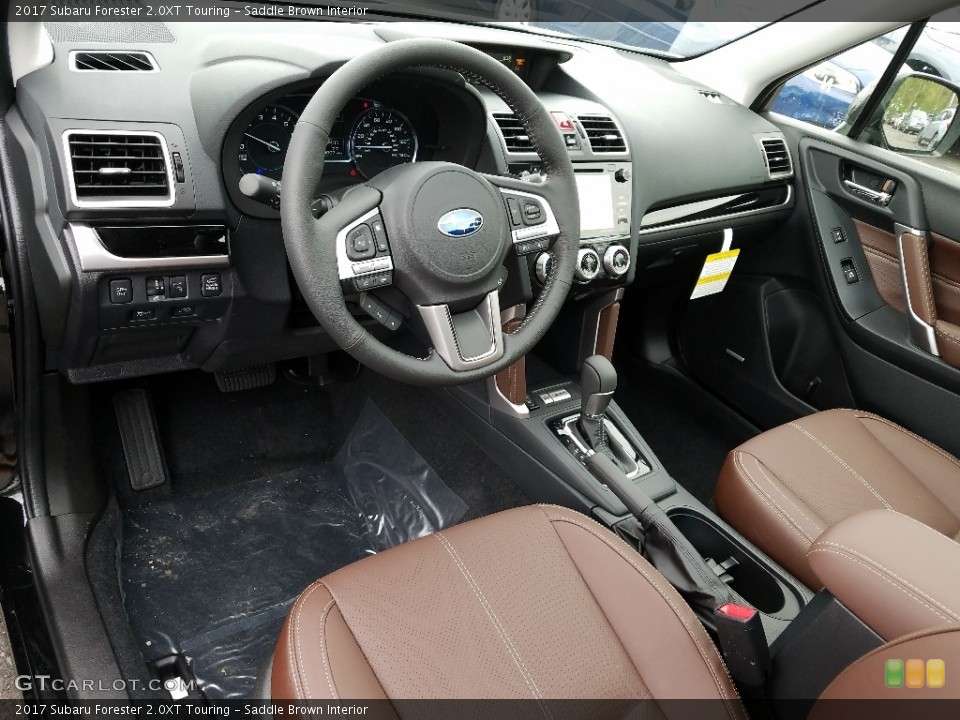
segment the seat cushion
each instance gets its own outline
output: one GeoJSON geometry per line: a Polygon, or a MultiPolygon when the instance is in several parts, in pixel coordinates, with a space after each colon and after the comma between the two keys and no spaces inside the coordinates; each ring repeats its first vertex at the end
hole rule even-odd
{"type": "Polygon", "coordinates": [[[807,551],[820,533],[840,520],[860,512],[873,509],[897,510],[956,540],[960,531],[960,464],[958,460],[930,442],[879,416],[856,410],[828,410],[794,421],[759,435],[730,452],[721,471],[713,499],[720,516],[811,588],[823,586],[806,560],[807,551]]]}
{"type": "Polygon", "coordinates": [[[743,717],[742,708],[723,663],[701,624],[666,580],[622,540],[583,515],[556,506],[530,506],[489,516],[410,542],[352,564],[314,583],[297,599],[288,616],[274,655],[272,682],[273,699],[410,699],[433,698],[586,699],[700,698],[728,700],[708,704],[719,717],[743,717]]]}

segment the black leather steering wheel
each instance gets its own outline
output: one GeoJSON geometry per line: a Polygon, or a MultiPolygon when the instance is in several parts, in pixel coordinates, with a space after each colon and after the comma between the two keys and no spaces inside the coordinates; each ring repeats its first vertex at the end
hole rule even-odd
{"type": "Polygon", "coordinates": [[[579,242],[579,205],[572,165],[561,136],[552,119],[532,90],[507,68],[478,50],[447,40],[415,39],[394,42],[348,61],[323,83],[303,112],[293,134],[283,171],[282,231],[293,274],[310,309],[333,340],[356,359],[388,377],[418,385],[455,385],[491,376],[529,352],[557,316],[571,284],[579,242]],[[453,163],[421,162],[395,167],[348,191],[337,205],[316,220],[311,209],[323,171],[325,150],[335,120],[347,102],[369,84],[394,71],[428,66],[454,70],[491,88],[507,103],[523,123],[541,160],[545,181],[536,184],[502,176],[484,175],[453,163]],[[410,300],[413,322],[423,329],[433,348],[425,358],[416,358],[388,347],[357,323],[347,307],[340,281],[354,283],[356,288],[389,282],[410,300]],[[541,293],[519,327],[510,334],[502,332],[498,292],[504,281],[503,263],[518,242],[552,243],[552,267],[541,293]]]}

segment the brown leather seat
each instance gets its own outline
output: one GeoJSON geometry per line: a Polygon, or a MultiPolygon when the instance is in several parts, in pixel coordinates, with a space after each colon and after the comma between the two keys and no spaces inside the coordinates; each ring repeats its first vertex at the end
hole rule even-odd
{"type": "Polygon", "coordinates": [[[805,557],[812,543],[827,528],[849,516],[871,509],[892,509],[909,516],[957,541],[960,530],[960,461],[928,441],[879,416],[856,410],[829,410],[800,419],[757,436],[730,452],[720,474],[714,496],[715,507],[723,518],[812,589],[823,586],[805,557]]]}
{"type": "Polygon", "coordinates": [[[743,709],[723,663],[706,632],[676,591],[628,545],[586,516],[555,506],[530,506],[489,516],[413,541],[352,564],[312,584],[296,601],[285,622],[272,664],[271,693],[273,699],[384,699],[455,698],[580,699],[701,698],[725,701],[709,703],[708,711],[724,718],[744,718],[743,709]]]}

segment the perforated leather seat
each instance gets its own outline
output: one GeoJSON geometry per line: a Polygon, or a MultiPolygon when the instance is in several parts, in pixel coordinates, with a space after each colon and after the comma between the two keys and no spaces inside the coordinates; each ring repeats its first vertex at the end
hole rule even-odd
{"type": "Polygon", "coordinates": [[[960,530],[960,461],[928,441],[879,416],[856,410],[829,410],[800,419],[757,436],[732,451],[720,473],[714,496],[715,508],[724,519],[814,590],[823,586],[805,558],[812,543],[826,528],[849,516],[871,509],[892,509],[909,516],[957,541],[960,530]]]}
{"type": "Polygon", "coordinates": [[[723,663],[706,632],[679,595],[654,568],[616,536],[583,515],[555,506],[530,506],[489,516],[413,541],[352,564],[314,583],[299,597],[288,616],[274,655],[270,691],[273,699],[560,698],[703,698],[717,700],[704,710],[724,719],[745,716],[723,663]]]}

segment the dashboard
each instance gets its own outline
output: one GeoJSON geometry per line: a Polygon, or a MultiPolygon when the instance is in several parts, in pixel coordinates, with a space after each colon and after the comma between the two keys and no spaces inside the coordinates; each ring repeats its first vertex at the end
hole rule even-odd
{"type": "MultiPolygon", "coordinates": [[[[536,93],[560,131],[573,165],[580,194],[580,258],[568,305],[571,314],[586,313],[685,250],[712,247],[726,228],[785,219],[793,205],[791,164],[774,171],[767,159],[779,153],[783,135],[767,120],[682,76],[663,60],[569,40],[539,38],[510,29],[443,23],[154,23],[105,47],[92,26],[52,29],[50,63],[18,79],[16,107],[3,118],[24,208],[24,230],[43,334],[53,366],[78,383],[191,368],[215,371],[328,352],[335,348],[301,299],[287,261],[277,207],[240,191],[242,177],[279,185],[293,128],[318,87],[345,62],[370,49],[409,37],[444,37],[479,48],[513,71],[536,93]],[[148,54],[152,72],[82,72],[70,65],[78,54],[100,51],[148,54]]],[[[521,122],[496,94],[449,69],[420,68],[394,73],[362,90],[341,110],[327,146],[319,194],[340,192],[400,163],[439,160],[536,183],[544,171],[521,122]]],[[[533,302],[551,263],[550,249],[536,239],[518,243],[500,296],[503,307],[533,302]]],[[[356,304],[357,318],[387,337],[392,332],[356,304]]],[[[385,302],[404,312],[382,287],[385,302]]]]}

